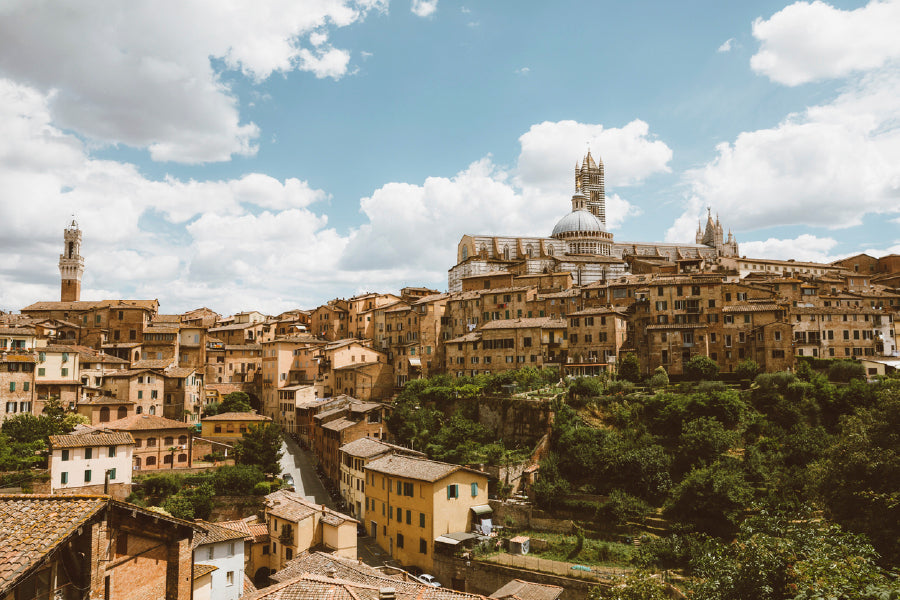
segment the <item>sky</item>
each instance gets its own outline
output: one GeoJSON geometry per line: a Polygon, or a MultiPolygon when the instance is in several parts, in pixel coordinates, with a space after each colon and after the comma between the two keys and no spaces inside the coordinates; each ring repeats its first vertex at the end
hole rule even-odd
{"type": "Polygon", "coordinates": [[[582,1],[480,0],[129,0],[3,0],[0,14],[0,309],[15,311],[35,301],[59,299],[59,264],[64,228],[75,217],[83,233],[83,299],[157,298],[166,314],[207,306],[224,315],[249,309],[274,314],[368,291],[395,292],[407,285],[444,290],[463,234],[548,235],[556,221],[570,211],[575,168],[588,150],[606,164],[607,223],[616,240],[692,242],[708,207],[736,234],[742,256],[829,261],[862,252],[880,256],[900,249],[900,0],[860,2],[582,1]]]}

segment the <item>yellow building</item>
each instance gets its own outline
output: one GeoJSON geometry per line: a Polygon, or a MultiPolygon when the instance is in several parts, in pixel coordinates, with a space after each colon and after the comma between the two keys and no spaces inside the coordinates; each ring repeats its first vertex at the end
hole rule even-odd
{"type": "Polygon", "coordinates": [[[369,533],[386,553],[405,566],[414,566],[428,571],[433,570],[435,540],[446,534],[471,531],[480,521],[479,515],[489,511],[486,474],[461,466],[406,456],[389,455],[365,464],[366,478],[366,523],[369,533]]]}
{"type": "Polygon", "coordinates": [[[230,412],[206,417],[201,420],[201,437],[209,440],[230,443],[240,440],[249,429],[250,425],[257,425],[272,422],[271,418],[256,413],[230,412]]]}

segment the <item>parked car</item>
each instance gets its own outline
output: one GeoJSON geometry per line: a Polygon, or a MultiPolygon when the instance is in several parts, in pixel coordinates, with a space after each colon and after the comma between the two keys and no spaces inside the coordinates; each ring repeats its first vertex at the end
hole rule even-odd
{"type": "Polygon", "coordinates": [[[293,488],[295,484],[293,476],[287,473],[282,473],[281,477],[284,487],[289,487],[293,488]]]}
{"type": "Polygon", "coordinates": [[[423,574],[419,576],[418,575],[417,580],[422,583],[434,587],[441,587],[441,583],[432,575],[428,574],[423,574]]]}

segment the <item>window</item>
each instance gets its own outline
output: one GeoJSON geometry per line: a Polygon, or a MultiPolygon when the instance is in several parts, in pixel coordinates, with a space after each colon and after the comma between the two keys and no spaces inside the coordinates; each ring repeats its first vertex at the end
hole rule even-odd
{"type": "Polygon", "coordinates": [[[454,499],[459,497],[458,492],[458,484],[452,484],[447,486],[447,499],[454,499]]]}
{"type": "Polygon", "coordinates": [[[234,556],[235,547],[235,543],[234,542],[230,542],[229,544],[228,555],[226,556],[230,557],[234,556]]]}
{"type": "MultiPolygon", "coordinates": [[[[232,585],[234,584],[234,571],[228,571],[226,575],[226,579],[227,585],[231,586],[232,585]]],[[[286,558],[290,559],[292,557],[288,556],[286,558]]],[[[290,552],[290,550],[287,551],[290,552]]]]}
{"type": "Polygon", "coordinates": [[[110,480],[115,480],[116,476],[116,470],[115,468],[111,468],[110,470],[109,468],[109,474],[110,480]]]}
{"type": "Polygon", "coordinates": [[[89,460],[93,458],[93,448],[87,447],[84,452],[84,456],[85,460],[89,460]]]}
{"type": "Polygon", "coordinates": [[[289,548],[285,548],[285,556],[286,560],[291,560],[293,557],[293,549],[289,548]]]}
{"type": "Polygon", "coordinates": [[[38,375],[41,376],[45,376],[45,368],[41,367],[39,368],[38,369],[38,375]]]}
{"type": "Polygon", "coordinates": [[[66,484],[68,483],[68,473],[66,472],[62,472],[61,475],[61,484],[65,485],[66,484]]]}
{"type": "Polygon", "coordinates": [[[424,539],[421,539],[420,537],[419,552],[423,554],[427,554],[427,541],[424,539]]]}
{"type": "Polygon", "coordinates": [[[16,382],[10,382],[9,385],[9,391],[14,392],[16,387],[16,382]]]}
{"type": "Polygon", "coordinates": [[[88,484],[91,480],[91,471],[87,469],[84,473],[84,482],[88,484]]]}
{"type": "Polygon", "coordinates": [[[406,511],[406,524],[411,524],[411,512],[408,508],[406,511]]]}
{"type": "Polygon", "coordinates": [[[405,482],[403,484],[403,496],[414,497],[414,484],[405,482]]]}
{"type": "Polygon", "coordinates": [[[476,497],[478,494],[478,483],[476,482],[472,482],[471,485],[471,493],[472,497],[476,497]]]}
{"type": "Polygon", "coordinates": [[[214,559],[214,546],[211,545],[208,549],[207,554],[207,559],[210,560],[214,559]]]}
{"type": "Polygon", "coordinates": [[[112,457],[111,458],[116,456],[116,446],[109,446],[108,449],[108,457],[112,457]]]}
{"type": "Polygon", "coordinates": [[[68,368],[61,368],[61,376],[67,376],[68,374],[68,368]]]}
{"type": "Polygon", "coordinates": [[[422,529],[426,526],[425,521],[426,523],[426,518],[424,513],[420,513],[419,516],[419,525],[422,529]]]}
{"type": "Polygon", "coordinates": [[[404,538],[403,534],[399,533],[397,535],[397,540],[396,545],[397,543],[397,548],[404,548],[404,538]]]}
{"type": "Polygon", "coordinates": [[[402,514],[402,510],[399,506],[396,509],[396,519],[398,523],[402,523],[402,518],[403,520],[402,514]]]}
{"type": "Polygon", "coordinates": [[[70,460],[70,456],[69,452],[71,452],[67,449],[63,449],[61,453],[61,459],[62,461],[66,461],[70,460]]]}

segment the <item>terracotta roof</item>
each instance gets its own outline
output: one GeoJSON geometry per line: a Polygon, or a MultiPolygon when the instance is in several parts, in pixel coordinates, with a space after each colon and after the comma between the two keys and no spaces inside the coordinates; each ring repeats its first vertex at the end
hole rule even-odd
{"type": "Polygon", "coordinates": [[[530,328],[567,328],[567,323],[565,319],[545,317],[540,317],[536,318],[523,318],[495,320],[488,322],[481,326],[480,331],[499,329],[530,328]]]}
{"type": "Polygon", "coordinates": [[[196,549],[200,545],[213,544],[233,540],[243,539],[247,536],[241,532],[228,527],[224,527],[219,524],[203,521],[196,521],[196,524],[200,526],[203,531],[194,535],[192,548],[196,549]]]}
{"type": "Polygon", "coordinates": [[[147,430],[176,429],[192,429],[192,424],[181,422],[154,415],[140,414],[113,421],[106,423],[105,427],[109,429],[132,431],[147,430]]]}
{"type": "Polygon", "coordinates": [[[268,541],[269,537],[268,527],[265,523],[251,522],[241,519],[242,520],[226,521],[217,522],[216,525],[230,529],[241,533],[245,538],[250,540],[255,543],[264,541],[268,541]]]}
{"type": "Polygon", "coordinates": [[[297,522],[317,513],[321,514],[323,518],[330,520],[335,525],[337,520],[355,522],[353,518],[307,500],[298,494],[287,490],[279,490],[265,496],[266,512],[276,517],[297,522]]]}
{"type": "Polygon", "coordinates": [[[108,396],[97,396],[77,402],[78,405],[104,405],[108,404],[112,405],[125,404],[134,404],[134,402],[129,400],[124,400],[108,396]]]}
{"type": "Polygon", "coordinates": [[[269,590],[277,591],[275,596],[259,595],[251,598],[320,600],[327,597],[331,600],[334,596],[319,595],[329,588],[342,599],[346,593],[356,600],[377,600],[380,589],[388,587],[395,590],[397,600],[456,600],[485,598],[477,595],[460,592],[447,588],[436,588],[399,576],[391,576],[380,570],[359,562],[323,552],[312,552],[302,554],[284,565],[283,569],[271,577],[278,583],[261,591],[265,593],[269,590]],[[319,589],[319,585],[329,584],[336,587],[319,589]]]}
{"type": "Polygon", "coordinates": [[[445,344],[458,343],[476,342],[480,340],[482,336],[480,332],[476,331],[475,332],[471,332],[459,337],[446,341],[445,344]]]}
{"type": "Polygon", "coordinates": [[[671,324],[656,324],[647,326],[646,330],[673,330],[696,329],[703,329],[708,328],[708,324],[690,324],[684,323],[680,324],[675,323],[671,324]]]}
{"type": "Polygon", "coordinates": [[[201,421],[271,421],[271,417],[250,412],[229,412],[202,418],[201,421]]]}
{"type": "Polygon", "coordinates": [[[3,531],[0,546],[0,593],[6,593],[18,579],[37,565],[39,561],[76,533],[79,528],[106,507],[109,501],[106,496],[60,496],[26,495],[0,495],[0,527],[3,531]]]}
{"type": "Polygon", "coordinates": [[[248,575],[245,572],[244,576],[243,587],[243,595],[245,596],[257,592],[257,589],[248,575]]]}
{"type": "Polygon", "coordinates": [[[175,357],[165,359],[144,359],[136,361],[131,365],[135,369],[153,369],[162,370],[175,363],[175,357]]]}
{"type": "Polygon", "coordinates": [[[256,523],[252,524],[249,524],[248,527],[253,538],[253,541],[256,542],[267,541],[269,538],[268,526],[264,523],[256,523]]]}
{"type": "Polygon", "coordinates": [[[58,448],[89,447],[123,445],[132,445],[135,443],[133,437],[128,432],[118,432],[110,431],[96,430],[89,433],[58,435],[49,436],[50,446],[58,448]]]}
{"type": "Polygon", "coordinates": [[[101,301],[77,301],[73,302],[47,301],[37,302],[22,309],[22,311],[61,310],[66,310],[83,311],[98,308],[141,308],[154,311],[158,308],[158,300],[103,300],[101,301]]]}
{"type": "Polygon", "coordinates": [[[493,593],[488,597],[500,600],[511,598],[517,600],[554,600],[560,596],[565,589],[558,586],[541,584],[515,579],[514,579],[493,593]]]}
{"type": "Polygon", "coordinates": [[[369,458],[383,454],[386,452],[401,452],[415,455],[424,456],[424,454],[411,449],[381,441],[382,440],[370,437],[364,437],[345,444],[339,448],[339,451],[344,452],[351,456],[359,458],[369,458]]]}
{"type": "Polygon", "coordinates": [[[773,303],[759,303],[757,304],[749,303],[747,304],[738,304],[726,306],[722,308],[722,313],[737,312],[764,312],[781,310],[785,310],[786,308],[773,303]]]}
{"type": "Polygon", "coordinates": [[[342,417],[323,424],[322,426],[324,430],[325,429],[333,431],[340,431],[344,429],[348,428],[359,423],[359,421],[352,420],[342,417]]]}
{"type": "Polygon", "coordinates": [[[219,568],[213,565],[195,563],[193,566],[193,579],[195,580],[216,570],[219,568]]]}
{"type": "Polygon", "coordinates": [[[627,319],[627,315],[623,310],[610,307],[599,307],[597,308],[590,308],[572,312],[568,312],[566,316],[567,318],[583,316],[604,315],[613,314],[627,319]]]}
{"type": "Polygon", "coordinates": [[[382,457],[368,463],[365,469],[389,475],[432,482],[439,480],[463,468],[459,465],[445,463],[419,458],[396,455],[382,457]]]}

